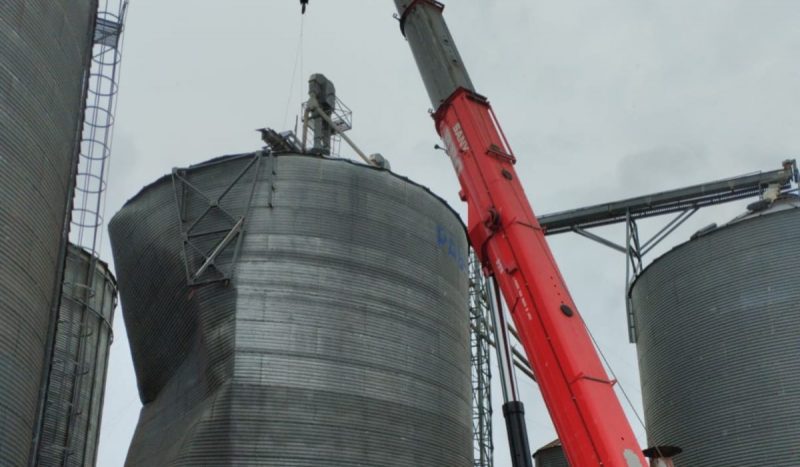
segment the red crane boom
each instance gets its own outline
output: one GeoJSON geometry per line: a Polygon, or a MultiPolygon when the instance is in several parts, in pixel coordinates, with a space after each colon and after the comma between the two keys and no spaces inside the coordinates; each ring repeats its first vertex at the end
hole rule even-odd
{"type": "Polygon", "coordinates": [[[615,381],[610,380],[599,358],[583,321],[569,293],[514,168],[516,160],[487,99],[476,93],[442,16],[443,4],[433,0],[395,0],[403,33],[407,38],[436,111],[434,115],[436,126],[457,173],[462,189],[460,196],[468,205],[468,236],[487,273],[495,277],[509,310],[570,464],[574,466],[643,467],[646,463],[636,439],[613,388],[615,381]]]}

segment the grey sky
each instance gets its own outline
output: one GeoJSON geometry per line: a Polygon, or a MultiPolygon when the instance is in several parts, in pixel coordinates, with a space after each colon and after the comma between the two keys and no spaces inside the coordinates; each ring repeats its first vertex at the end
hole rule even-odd
{"type": "MultiPolygon", "coordinates": [[[[780,161],[800,154],[800,61],[800,4],[793,0],[597,0],[450,0],[445,14],[479,92],[489,96],[519,160],[517,169],[537,213],[545,213],[759,170],[778,169],[780,161]]],[[[224,154],[254,150],[260,146],[255,127],[283,127],[290,100],[289,126],[293,126],[309,73],[323,72],[336,83],[338,94],[355,111],[353,137],[366,151],[384,153],[395,171],[429,187],[463,213],[455,177],[446,156],[432,148],[439,141],[426,111],[430,105],[410,53],[393,18],[393,2],[386,0],[312,0],[305,21],[303,65],[289,94],[300,28],[299,2],[295,0],[132,0],[128,22],[106,220],[139,189],[176,166],[184,166],[224,154]]],[[[627,343],[623,298],[624,257],[588,241],[567,235],[550,240],[578,306],[629,394],[640,404],[635,349],[627,343]]],[[[99,466],[121,466],[138,416],[139,403],[122,320],[118,314],[109,372],[99,466]]],[[[554,434],[533,383],[522,381],[533,449],[553,440],[554,434]]],[[[741,204],[704,211],[670,239],[671,246],[707,223],[726,221],[742,209],[741,204]]],[[[508,466],[503,426],[497,397],[495,433],[499,466],[508,466]]],[[[612,226],[599,231],[619,241],[623,230],[612,226]]],[[[660,223],[655,221],[642,224],[646,233],[660,223]]],[[[110,252],[106,242],[101,253],[109,261],[110,252]]]]}

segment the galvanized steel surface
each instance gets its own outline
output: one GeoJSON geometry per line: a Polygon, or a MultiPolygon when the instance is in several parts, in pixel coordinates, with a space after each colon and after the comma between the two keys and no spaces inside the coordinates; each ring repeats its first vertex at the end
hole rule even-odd
{"type": "Polygon", "coordinates": [[[534,459],[535,467],[570,467],[562,447],[561,442],[557,440],[541,448],[534,453],[534,459]]]}
{"type": "Polygon", "coordinates": [[[632,295],[639,338],[637,346],[642,380],[644,405],[650,445],[677,445],[685,451],[675,458],[677,465],[696,466],[733,465],[747,467],[800,466],[800,279],[798,275],[800,264],[800,209],[784,204],[777,209],[732,223],[679,246],[650,265],[634,284],[632,295]]]}
{"type": "Polygon", "coordinates": [[[84,85],[84,75],[91,48],[93,20],[97,5],[96,0],[1,0],[0,5],[0,249],[4,257],[0,265],[0,465],[25,465],[28,460],[35,423],[49,327],[54,309],[66,244],[63,235],[68,202],[71,198],[84,85]]]}
{"type": "Polygon", "coordinates": [[[109,352],[112,339],[112,326],[117,291],[115,281],[106,264],[93,259],[87,251],[70,244],[67,258],[51,373],[47,393],[47,402],[37,465],[53,466],[57,465],[79,467],[95,465],[109,352]],[[89,274],[90,269],[94,269],[92,278],[89,274]]]}
{"type": "Polygon", "coordinates": [[[473,91],[475,90],[468,72],[449,29],[442,16],[442,12],[437,6],[413,0],[394,0],[401,20],[400,24],[403,34],[408,42],[434,109],[438,109],[457,89],[464,88],[473,91]]]}
{"type": "MultiPolygon", "coordinates": [[[[197,191],[183,189],[165,178],[144,189],[113,218],[110,229],[125,318],[144,407],[127,459],[128,466],[209,465],[314,466],[472,466],[471,408],[466,264],[467,246],[462,224],[450,209],[426,190],[388,172],[343,161],[296,155],[265,156],[219,201],[222,208],[236,216],[246,213],[254,173],[258,179],[231,285],[219,282],[192,289],[187,287],[177,204],[185,220],[196,219],[209,203],[197,191]]],[[[211,200],[216,200],[254,155],[219,159],[187,170],[185,178],[211,200]]],[[[203,221],[206,230],[229,227],[228,220],[216,213],[203,221]]],[[[225,270],[234,256],[226,253],[216,265],[225,270]]]]}

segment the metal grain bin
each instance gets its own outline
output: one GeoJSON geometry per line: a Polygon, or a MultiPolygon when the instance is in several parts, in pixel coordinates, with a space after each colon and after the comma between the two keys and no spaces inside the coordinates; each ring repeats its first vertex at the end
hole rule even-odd
{"type": "Polygon", "coordinates": [[[23,465],[27,463],[35,430],[47,344],[57,310],[57,299],[66,249],[65,221],[73,189],[86,75],[91,48],[96,0],[1,0],[0,5],[0,247],[3,257],[0,261],[0,465],[23,465]]]}
{"type": "Polygon", "coordinates": [[[635,282],[632,292],[638,338],[637,345],[643,390],[644,405],[650,445],[676,444],[684,450],[675,460],[676,465],[695,466],[733,465],[747,467],[800,466],[800,297],[800,203],[791,200],[779,202],[768,211],[749,215],[680,245],[651,264],[635,282]]]}
{"type": "Polygon", "coordinates": [[[534,457],[535,467],[570,467],[562,447],[560,440],[555,440],[536,451],[533,456],[534,457]]]}
{"type": "Polygon", "coordinates": [[[129,201],[109,224],[123,307],[143,408],[126,462],[127,466],[231,465],[290,466],[472,466],[471,405],[465,233],[457,216],[428,190],[390,173],[345,161],[306,156],[256,153],[223,158],[182,170],[155,182],[129,201]]]}
{"type": "Polygon", "coordinates": [[[94,258],[83,249],[70,244],[67,258],[62,295],[56,332],[56,338],[52,365],[47,393],[41,442],[39,448],[38,465],[83,467],[95,465],[110,345],[112,341],[112,324],[117,292],[115,279],[105,263],[94,258]]]}

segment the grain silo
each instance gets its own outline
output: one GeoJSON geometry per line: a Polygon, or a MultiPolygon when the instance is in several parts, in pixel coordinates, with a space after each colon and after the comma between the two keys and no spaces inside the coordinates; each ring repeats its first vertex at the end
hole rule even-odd
{"type": "Polygon", "coordinates": [[[632,292],[638,339],[637,345],[643,389],[643,398],[650,445],[678,445],[684,450],[676,459],[677,465],[698,466],[723,465],[780,467],[800,465],[800,323],[800,277],[797,272],[800,264],[800,203],[795,197],[776,201],[769,209],[745,215],[722,227],[705,231],[653,262],[634,283],[632,292]]]}
{"type": "Polygon", "coordinates": [[[102,407],[109,353],[112,337],[113,316],[116,303],[116,283],[106,264],[94,257],[84,249],[70,245],[66,263],[53,358],[46,400],[41,439],[37,461],[39,465],[54,465],[79,467],[95,465],[100,428],[99,424],[102,407]]]}
{"type": "Polygon", "coordinates": [[[536,451],[533,456],[535,467],[570,467],[562,446],[560,440],[555,440],[536,451]]]}
{"type": "Polygon", "coordinates": [[[175,465],[354,466],[472,466],[471,403],[465,233],[457,215],[426,189],[392,173],[342,160],[305,155],[257,153],[220,158],[173,173],[142,189],[111,221],[110,230],[123,308],[143,407],[126,463],[130,466],[175,465]]]}
{"type": "Polygon", "coordinates": [[[67,246],[66,220],[73,189],[88,64],[91,52],[96,0],[3,0],[0,4],[0,179],[0,246],[4,256],[0,264],[0,418],[0,465],[25,465],[28,461],[33,439],[38,436],[37,417],[42,407],[40,390],[57,311],[57,301],[67,246]]]}

